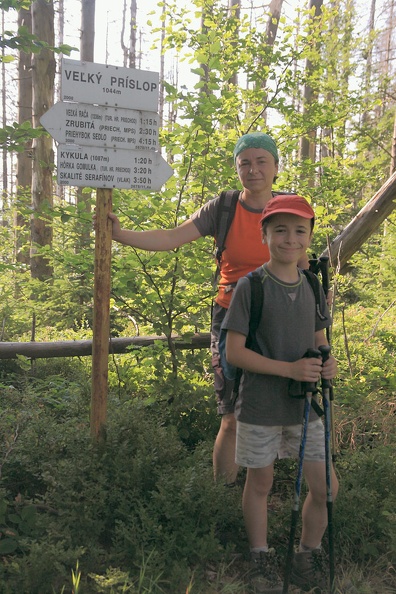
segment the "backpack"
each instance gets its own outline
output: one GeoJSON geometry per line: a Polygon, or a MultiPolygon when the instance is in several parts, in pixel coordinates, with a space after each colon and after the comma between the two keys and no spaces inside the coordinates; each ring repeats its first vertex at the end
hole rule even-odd
{"type": "MultiPolygon", "coordinates": [[[[249,325],[249,332],[246,341],[246,346],[250,349],[261,354],[261,350],[257,342],[256,333],[261,318],[264,294],[261,279],[257,269],[246,275],[250,282],[251,294],[251,301],[249,325]]],[[[220,363],[224,376],[229,380],[239,380],[242,374],[242,370],[229,363],[226,358],[226,339],[227,331],[221,326],[219,338],[219,349],[220,363]]]]}
{"type": "MultiPolygon", "coordinates": [[[[216,273],[214,279],[216,283],[220,271],[221,265],[222,255],[226,247],[226,238],[234,217],[240,193],[240,190],[230,190],[226,191],[222,191],[219,196],[219,203],[215,223],[215,230],[214,234],[215,238],[215,248],[214,252],[217,263],[216,273]]],[[[293,192],[273,192],[273,196],[284,195],[293,195],[293,192]]]]}
{"type": "MultiPolygon", "coordinates": [[[[249,327],[249,332],[246,341],[246,347],[260,354],[262,354],[256,338],[256,334],[261,318],[264,299],[264,293],[261,276],[257,270],[246,275],[250,282],[251,292],[251,301],[249,327]]],[[[228,362],[226,358],[226,338],[227,330],[221,326],[219,337],[219,348],[220,364],[225,378],[231,381],[235,381],[234,388],[234,393],[238,391],[239,384],[243,371],[228,362]]],[[[306,277],[315,297],[315,308],[316,314],[320,320],[325,320],[328,318],[323,315],[320,309],[320,283],[318,278],[312,271],[303,269],[301,271],[306,277]]]]}

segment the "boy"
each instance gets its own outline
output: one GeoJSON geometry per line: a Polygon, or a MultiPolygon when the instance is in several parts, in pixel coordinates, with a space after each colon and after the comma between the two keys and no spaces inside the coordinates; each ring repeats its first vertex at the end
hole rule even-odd
{"type": "MultiPolygon", "coordinates": [[[[259,269],[262,280],[264,295],[262,315],[256,336],[262,355],[246,348],[245,343],[249,330],[250,306],[250,281],[245,277],[239,280],[223,325],[227,330],[226,349],[227,361],[244,370],[240,385],[235,414],[237,420],[236,463],[248,468],[242,503],[244,519],[250,546],[252,565],[252,583],[255,592],[282,592],[281,584],[271,567],[271,555],[267,541],[267,498],[273,482],[273,465],[276,457],[298,457],[303,414],[304,400],[289,397],[289,381],[316,382],[321,378],[332,379],[337,372],[337,363],[332,355],[323,365],[321,359],[304,357],[307,349],[327,345],[324,330],[331,322],[324,294],[321,290],[321,312],[326,319],[322,320],[316,315],[314,294],[306,278],[297,266],[310,244],[314,223],[314,212],[308,202],[300,196],[282,196],[271,199],[265,207],[261,218],[262,240],[269,248],[270,260],[259,269]]],[[[303,527],[299,548],[294,557],[291,582],[306,591],[316,588],[317,593],[326,588],[326,580],[317,567],[316,561],[327,522],[324,435],[323,423],[311,410],[304,459],[304,476],[309,488],[302,512],[303,527]]],[[[338,483],[332,468],[333,499],[337,495],[338,483]]]]}

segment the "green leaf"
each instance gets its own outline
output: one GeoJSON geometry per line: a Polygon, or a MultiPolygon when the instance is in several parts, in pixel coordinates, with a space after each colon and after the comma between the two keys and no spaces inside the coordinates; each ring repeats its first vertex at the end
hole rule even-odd
{"type": "Polygon", "coordinates": [[[3,555],[14,553],[18,547],[18,542],[15,540],[10,538],[6,538],[4,539],[0,539],[0,554],[5,554],[3,555]]]}

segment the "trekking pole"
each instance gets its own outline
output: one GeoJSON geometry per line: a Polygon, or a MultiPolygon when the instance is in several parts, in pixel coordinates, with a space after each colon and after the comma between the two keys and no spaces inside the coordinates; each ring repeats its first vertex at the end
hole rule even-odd
{"type": "MultiPolygon", "coordinates": [[[[330,391],[331,381],[326,379],[322,378],[321,382],[323,403],[324,415],[325,440],[326,492],[326,501],[328,520],[328,534],[329,556],[330,590],[330,594],[334,594],[335,582],[334,538],[333,517],[332,473],[331,468],[330,428],[331,419],[330,418],[330,391]]],[[[327,345],[323,345],[318,348],[322,355],[323,364],[329,358],[331,347],[327,345]]]]}
{"type": "MultiPolygon", "coordinates": [[[[333,387],[330,381],[329,391],[330,411],[330,429],[332,449],[332,458],[333,464],[335,464],[336,458],[336,437],[334,419],[334,392],[333,387]]],[[[329,290],[329,257],[325,256],[321,256],[319,259],[319,266],[321,274],[322,280],[322,285],[326,296],[326,298],[329,290]]],[[[330,346],[331,344],[330,327],[326,327],[326,338],[330,346]]]]}
{"type": "MultiPolygon", "coordinates": [[[[299,508],[301,489],[303,466],[306,441],[311,403],[313,394],[316,393],[316,382],[305,382],[304,387],[305,399],[299,453],[299,459],[297,475],[295,483],[294,497],[293,502],[291,518],[291,523],[285,571],[282,594],[287,594],[291,575],[295,536],[299,512],[299,508]]],[[[321,357],[320,351],[313,349],[309,349],[303,357],[312,358],[317,358],[321,357]]]]}

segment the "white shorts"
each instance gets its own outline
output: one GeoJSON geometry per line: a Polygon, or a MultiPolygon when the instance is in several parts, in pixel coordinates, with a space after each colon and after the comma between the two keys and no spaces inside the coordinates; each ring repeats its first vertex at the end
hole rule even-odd
{"type": "MultiPolygon", "coordinates": [[[[299,454],[301,438],[301,424],[289,426],[266,426],[243,423],[238,421],[236,439],[236,465],[253,468],[263,468],[272,464],[276,458],[298,458],[299,454]]],[[[308,461],[325,461],[325,436],[323,422],[319,419],[308,422],[304,459],[308,461]]]]}

